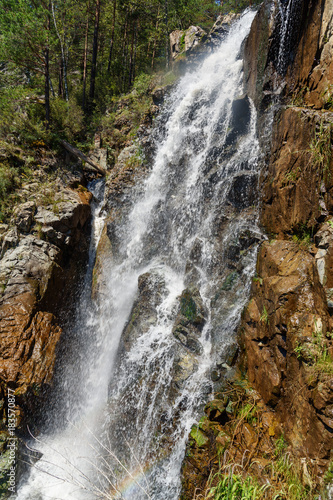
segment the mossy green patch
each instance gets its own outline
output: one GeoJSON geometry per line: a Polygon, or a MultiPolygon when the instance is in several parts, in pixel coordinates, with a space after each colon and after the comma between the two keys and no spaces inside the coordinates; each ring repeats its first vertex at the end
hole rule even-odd
{"type": "Polygon", "coordinates": [[[209,438],[202,432],[198,426],[194,425],[191,430],[190,435],[190,437],[194,439],[196,443],[199,448],[203,447],[208,444],[209,440],[209,438]]]}
{"type": "Polygon", "coordinates": [[[236,271],[232,271],[234,272],[229,273],[225,280],[224,281],[221,287],[221,290],[226,291],[227,291],[231,290],[238,277],[238,273],[236,271]]]}
{"type": "Polygon", "coordinates": [[[197,309],[196,304],[194,300],[191,295],[190,291],[186,290],[182,293],[181,300],[181,314],[185,316],[189,321],[194,321],[197,315],[197,309]]]}

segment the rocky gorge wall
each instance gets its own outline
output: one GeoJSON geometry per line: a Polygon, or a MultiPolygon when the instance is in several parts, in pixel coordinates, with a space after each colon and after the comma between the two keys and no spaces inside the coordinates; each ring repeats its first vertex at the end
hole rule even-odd
{"type": "Polygon", "coordinates": [[[238,359],[238,375],[231,385],[226,382],[205,409],[205,415],[191,433],[183,466],[183,482],[182,499],[189,499],[208,491],[219,468],[228,473],[227,463],[245,477],[252,474],[259,479],[259,483],[272,485],[268,497],[279,491],[283,498],[312,498],[328,477],[325,473],[332,460],[333,424],[332,260],[333,224],[332,188],[333,160],[332,156],[333,32],[333,1],[289,2],[295,10],[295,20],[288,27],[292,34],[287,38],[285,62],[281,65],[281,2],[264,1],[254,21],[244,49],[245,90],[255,103],[258,111],[258,131],[264,156],[260,184],[261,205],[260,222],[267,236],[258,253],[256,275],[253,281],[250,301],[243,314],[239,330],[240,355],[238,359]],[[271,470],[281,453],[278,449],[279,438],[299,466],[299,480],[304,490],[293,494],[283,484],[283,472],[276,476],[271,470]]]}
{"type": "MultiPolygon", "coordinates": [[[[252,297],[241,324],[249,380],[255,387],[283,425],[284,434],[296,454],[316,461],[320,470],[330,458],[332,443],[332,343],[330,333],[332,329],[330,293],[332,271],[330,262],[332,230],[332,123],[333,119],[331,98],[332,86],[333,3],[329,1],[321,2],[305,2],[299,6],[300,22],[296,23],[294,38],[286,74],[277,76],[285,86],[282,99],[274,114],[269,159],[261,177],[262,202],[261,207],[261,222],[270,239],[260,250],[257,263],[257,277],[253,285],[252,297]]],[[[258,82],[254,85],[253,73],[258,75],[258,67],[254,68],[252,49],[259,55],[265,26],[260,25],[269,6],[265,3],[258,14],[258,25],[251,32],[245,48],[245,71],[248,75],[247,90],[263,111],[263,102],[269,91],[274,95],[274,54],[273,48],[274,32],[268,38],[268,52],[262,84],[264,96],[260,100],[258,82]]]]}
{"type": "MultiPolygon", "coordinates": [[[[8,418],[15,423],[16,436],[27,436],[27,425],[33,430],[42,414],[42,404],[50,392],[58,349],[63,327],[70,311],[74,307],[78,284],[87,263],[89,240],[90,203],[92,196],[84,186],[86,180],[79,166],[57,164],[54,157],[43,150],[35,151],[39,163],[34,166],[32,178],[25,182],[16,193],[16,203],[7,222],[1,224],[0,293],[0,462],[0,497],[7,498],[9,471],[12,462],[11,451],[13,440],[8,433],[8,418]],[[11,402],[10,408],[14,410],[15,418],[9,414],[8,397],[11,402]]],[[[3,158],[11,164],[16,161],[26,162],[26,152],[17,148],[13,153],[3,152],[3,158]]],[[[16,442],[15,447],[17,460],[22,445],[16,442]]]]}
{"type": "MultiPolygon", "coordinates": [[[[325,471],[331,459],[333,424],[332,343],[333,278],[331,262],[333,258],[333,200],[331,137],[333,81],[332,70],[332,0],[300,1],[299,21],[289,42],[290,57],[285,68],[276,76],[280,27],[277,2],[265,1],[259,10],[244,48],[245,92],[255,103],[259,112],[258,131],[264,153],[263,166],[260,182],[261,204],[261,223],[268,237],[259,250],[256,276],[253,281],[250,300],[239,328],[240,353],[234,378],[237,348],[234,344],[225,356],[223,372],[229,375],[215,385],[214,399],[207,404],[204,417],[191,430],[183,466],[183,500],[204,494],[220,465],[241,463],[245,472],[249,471],[264,481],[271,476],[270,464],[276,458],[277,440],[283,435],[290,452],[301,460],[303,481],[313,491],[325,471]]],[[[72,172],[55,197],[40,203],[34,199],[36,186],[25,186],[27,195],[13,216],[10,226],[2,226],[2,258],[0,262],[0,277],[3,288],[0,305],[1,327],[0,377],[2,421],[0,451],[6,452],[6,393],[8,386],[17,392],[19,430],[26,422],[23,415],[35,412],[44,391],[51,383],[57,346],[61,333],[57,315],[61,301],[70,299],[73,288],[66,285],[73,281],[87,253],[86,227],[90,213],[90,194],[81,186],[84,180],[72,172]],[[79,247],[78,267],[74,262],[79,247]]],[[[129,110],[131,97],[119,101],[113,123],[113,133],[104,138],[115,153],[115,161],[107,180],[105,205],[108,215],[99,245],[93,280],[93,297],[103,296],[105,276],[101,269],[104,258],[117,254],[116,226],[130,209],[130,193],[147,175],[151,149],[149,128],[168,87],[154,91],[138,124],[139,145],[132,142],[134,128],[129,110]],[[145,148],[147,162],[142,162],[141,147],[145,148]]],[[[189,65],[196,65],[204,53],[213,49],[219,33],[224,36],[231,19],[219,21],[208,36],[195,29],[176,34],[171,41],[178,53],[174,71],[182,73],[186,64],[182,50],[188,53],[189,65]]],[[[125,330],[122,348],[126,350],[137,330],[143,331],[154,316],[160,289],[152,289],[153,275],[140,276],[138,297],[125,330]],[[147,295],[154,308],[145,308],[147,295]]],[[[243,244],[230,257],[230,270],[251,239],[245,235],[243,244]]],[[[173,334],[178,340],[184,328],[184,319],[180,314],[173,334]]],[[[233,287],[234,271],[223,281],[222,292],[233,287]]],[[[187,364],[175,381],[182,384],[187,376],[187,364]]],[[[248,106],[248,97],[239,99],[240,106],[248,106]]],[[[237,205],[237,185],[231,202],[237,205]]],[[[195,290],[191,297],[201,307],[195,290]]],[[[193,333],[193,325],[187,321],[185,327],[193,333]]],[[[187,344],[196,336],[186,335],[187,344]]],[[[256,195],[252,185],[251,204],[256,195]]],[[[216,370],[212,375],[213,380],[220,377],[216,370]]]]}

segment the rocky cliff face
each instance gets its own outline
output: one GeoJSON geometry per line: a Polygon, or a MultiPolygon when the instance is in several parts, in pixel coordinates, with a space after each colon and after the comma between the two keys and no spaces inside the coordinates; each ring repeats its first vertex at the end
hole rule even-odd
{"type": "Polygon", "coordinates": [[[268,3],[262,7],[247,43],[248,92],[260,103],[262,111],[269,90],[273,101],[277,85],[285,85],[281,102],[274,113],[269,161],[261,176],[262,190],[261,221],[267,233],[273,240],[263,246],[258,256],[257,271],[258,277],[253,286],[252,299],[245,313],[242,325],[249,378],[264,399],[275,411],[283,425],[284,433],[296,454],[316,460],[322,467],[324,459],[329,460],[332,441],[331,407],[333,394],[331,388],[332,380],[330,294],[331,269],[328,264],[330,252],[332,201],[332,116],[330,99],[332,83],[332,59],[328,56],[333,42],[332,2],[302,2],[297,13],[302,23],[296,22],[294,28],[295,32],[285,73],[281,75],[274,51],[274,29],[269,37],[264,76],[260,83],[254,76],[260,73],[250,53],[250,47],[260,51],[260,37],[265,30],[268,3]],[[265,95],[260,97],[260,84],[265,95]]]}
{"type": "Polygon", "coordinates": [[[53,165],[55,172],[50,174],[50,166],[41,165],[36,173],[34,182],[24,183],[16,195],[19,200],[7,224],[1,224],[0,295],[0,399],[1,417],[0,426],[2,461],[2,468],[0,478],[0,491],[6,491],[5,484],[8,479],[6,458],[10,451],[7,446],[8,388],[15,397],[15,426],[19,434],[24,435],[27,431],[26,424],[33,425],[38,417],[38,407],[51,386],[58,344],[62,331],[60,317],[64,305],[74,304],[75,291],[87,258],[89,245],[89,232],[87,227],[90,217],[90,206],[91,194],[81,185],[85,182],[82,173],[63,166],[59,169],[53,165]]]}
{"type": "Polygon", "coordinates": [[[259,113],[258,132],[265,157],[260,181],[261,191],[261,223],[269,239],[262,246],[258,255],[256,276],[253,282],[250,301],[243,315],[239,335],[243,353],[239,365],[255,392],[256,422],[233,411],[226,412],[228,401],[222,400],[231,388],[224,387],[215,406],[224,417],[211,416],[208,405],[205,410],[207,415],[199,424],[200,440],[191,434],[183,467],[183,499],[192,498],[196,488],[203,493],[217,466],[214,462],[218,454],[236,464],[244,460],[239,453],[248,450],[249,457],[241,473],[246,472],[252,460],[252,472],[263,482],[267,469],[264,460],[276,461],[276,438],[282,433],[292,457],[303,467],[300,476],[306,498],[312,498],[332,459],[333,409],[332,274],[331,260],[333,227],[332,184],[333,165],[332,154],[332,101],[333,77],[332,72],[333,6],[331,0],[292,2],[295,18],[288,28],[292,33],[285,35],[285,50],[281,51],[281,2],[265,1],[258,12],[245,45],[245,89],[256,105],[259,113]]]}
{"type": "Polygon", "coordinates": [[[211,52],[219,46],[227,34],[232,23],[239,18],[239,14],[231,13],[227,15],[219,16],[211,30],[207,34],[200,26],[191,26],[186,30],[176,30],[170,34],[170,51],[173,69],[175,73],[180,74],[184,73],[187,69],[195,67],[211,52]]]}

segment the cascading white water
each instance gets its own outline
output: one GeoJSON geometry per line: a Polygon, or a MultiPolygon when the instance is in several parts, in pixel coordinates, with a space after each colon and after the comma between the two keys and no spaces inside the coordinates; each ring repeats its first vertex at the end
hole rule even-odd
{"type": "Polygon", "coordinates": [[[279,48],[277,60],[277,71],[282,75],[284,75],[290,62],[291,51],[292,47],[292,41],[295,36],[295,32],[297,32],[296,26],[300,21],[300,13],[303,1],[301,0],[279,0],[278,3],[279,11],[281,22],[280,33],[279,48]]]}
{"type": "Polygon", "coordinates": [[[199,68],[183,77],[170,96],[155,132],[157,149],[151,172],[132,204],[132,210],[114,229],[117,251],[104,266],[104,278],[107,282],[107,293],[100,298],[98,307],[87,307],[87,297],[81,306],[86,309],[75,330],[76,351],[59,376],[59,392],[68,396],[66,410],[57,415],[57,406],[53,410],[52,430],[31,444],[43,454],[18,492],[18,500],[109,498],[177,500],[180,489],[180,468],[189,431],[213,386],[210,375],[211,369],[222,364],[225,350],[233,338],[242,310],[247,299],[254,266],[259,231],[257,227],[256,191],[259,148],[256,136],[256,113],[251,103],[248,110],[249,118],[246,128],[239,132],[232,101],[242,93],[242,61],[239,57],[242,43],[250,28],[255,12],[247,11],[233,27],[219,49],[208,57],[199,68]],[[205,315],[205,323],[194,342],[196,347],[174,337],[173,330],[179,307],[179,296],[186,287],[201,296],[205,315]],[[141,292],[138,296],[138,278],[141,292]]]}

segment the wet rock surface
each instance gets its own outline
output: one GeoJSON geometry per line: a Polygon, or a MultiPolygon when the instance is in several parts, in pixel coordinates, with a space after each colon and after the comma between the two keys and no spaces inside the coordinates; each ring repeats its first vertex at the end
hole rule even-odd
{"type": "Polygon", "coordinates": [[[183,74],[189,68],[196,67],[204,58],[207,54],[217,49],[228,33],[232,23],[238,19],[239,15],[231,13],[223,16],[219,16],[211,30],[208,33],[198,26],[191,26],[186,30],[176,30],[169,35],[170,47],[170,51],[173,64],[173,69],[176,74],[183,74]]]}
{"type": "MultiPolygon", "coordinates": [[[[330,1],[294,2],[299,15],[293,17],[291,32],[285,39],[285,60],[279,54],[281,18],[275,2],[265,1],[260,8],[245,44],[245,90],[258,109],[258,130],[263,153],[263,170],[260,178],[261,194],[261,222],[270,239],[262,244],[257,261],[257,273],[253,281],[250,301],[243,314],[239,330],[240,355],[237,366],[242,370],[231,383],[231,392],[237,388],[245,372],[256,399],[255,406],[263,412],[258,421],[244,420],[227,411],[229,403],[225,399],[230,388],[224,387],[218,398],[206,406],[206,414],[191,432],[183,465],[183,481],[182,500],[192,499],[194,495],[207,493],[208,478],[220,469],[223,478],[231,472],[224,464],[243,464],[240,475],[253,475],[264,485],[268,463],[275,461],[277,443],[283,433],[290,458],[300,465],[300,482],[311,499],[324,486],[323,476],[331,461],[333,424],[332,417],[332,327],[333,295],[331,250],[332,244],[332,131],[332,117],[331,88],[333,83],[331,51],[332,39],[332,7],[330,1]],[[249,451],[244,468],[242,452],[242,445],[249,451]]],[[[215,385],[223,379],[223,362],[211,372],[215,385]]],[[[237,261],[237,246],[229,255],[231,263],[237,261]]],[[[229,287],[238,278],[231,273],[225,286],[229,287]]],[[[230,202],[240,203],[231,191],[230,202]]]]}
{"type": "MultiPolygon", "coordinates": [[[[35,185],[35,201],[28,201],[16,206],[9,225],[3,225],[1,257],[0,264],[0,381],[5,395],[8,386],[15,391],[18,418],[17,427],[21,432],[26,433],[26,425],[34,415],[37,402],[43,398],[47,390],[51,386],[57,347],[62,331],[59,321],[58,315],[63,305],[73,303],[73,294],[80,274],[83,270],[86,261],[88,249],[88,237],[87,226],[90,216],[90,193],[82,186],[76,190],[66,188],[63,180],[59,180],[56,192],[46,202],[46,195],[41,195],[39,183],[35,185]]],[[[30,186],[22,186],[22,192],[30,193],[30,186]]]]}
{"type": "Polygon", "coordinates": [[[199,290],[195,287],[191,287],[183,291],[183,292],[180,298],[180,310],[176,318],[172,333],[175,337],[182,344],[194,353],[199,354],[201,353],[202,349],[199,338],[206,320],[207,314],[201,298],[199,290]]]}

